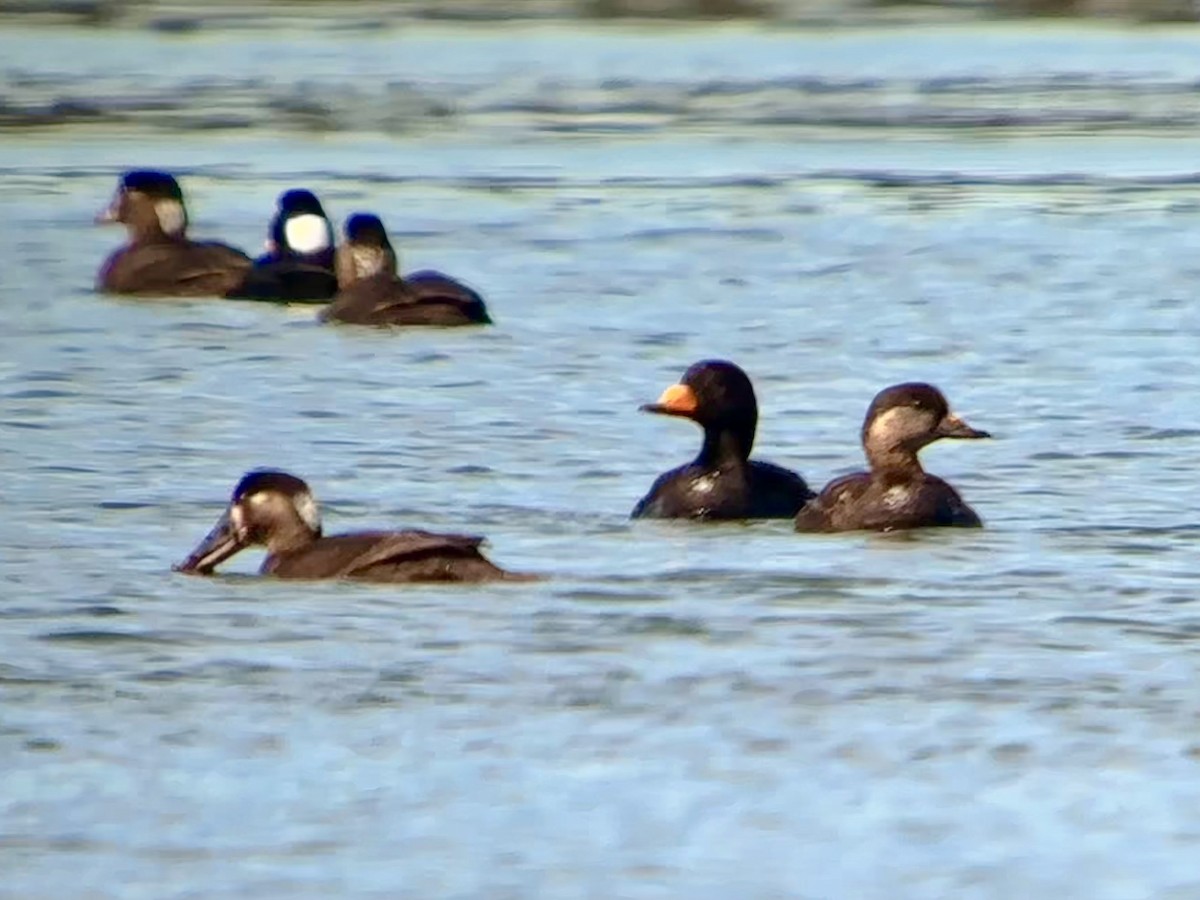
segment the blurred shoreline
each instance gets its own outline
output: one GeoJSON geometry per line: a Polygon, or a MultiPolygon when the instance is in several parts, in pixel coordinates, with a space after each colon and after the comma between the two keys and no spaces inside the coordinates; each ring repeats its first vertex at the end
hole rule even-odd
{"type": "Polygon", "coordinates": [[[808,27],[850,27],[947,22],[970,22],[1029,17],[1092,18],[1134,22],[1197,22],[1200,0],[926,0],[922,3],[899,0],[389,0],[261,0],[245,3],[234,0],[215,0],[204,5],[160,0],[0,0],[0,22],[7,24],[52,25],[146,29],[178,33],[221,28],[253,28],[283,21],[308,21],[348,28],[388,28],[415,21],[475,22],[609,20],[667,21],[740,21],[808,27]]]}

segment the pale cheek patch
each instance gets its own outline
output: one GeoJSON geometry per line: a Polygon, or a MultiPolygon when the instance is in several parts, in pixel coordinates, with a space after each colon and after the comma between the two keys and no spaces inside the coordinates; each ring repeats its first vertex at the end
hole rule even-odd
{"type": "Polygon", "coordinates": [[[323,218],[313,214],[304,214],[288,218],[285,224],[284,232],[287,245],[295,252],[309,254],[326,250],[331,246],[328,222],[323,218]]]}
{"type": "Polygon", "coordinates": [[[240,505],[234,505],[231,509],[229,515],[230,522],[234,533],[240,537],[245,534],[245,515],[240,505]]]}
{"type": "Polygon", "coordinates": [[[887,410],[881,415],[874,419],[870,427],[868,435],[870,442],[882,446],[888,446],[896,442],[904,433],[904,425],[906,417],[904,409],[897,407],[887,410]]]}
{"type": "Polygon", "coordinates": [[[354,247],[351,251],[351,257],[355,273],[359,279],[368,278],[384,270],[384,253],[373,249],[360,248],[354,247]]]}
{"type": "Polygon", "coordinates": [[[182,235],[186,227],[186,214],[183,206],[180,202],[173,200],[160,200],[155,203],[155,210],[161,230],[168,235],[182,235]]]}
{"type": "Polygon", "coordinates": [[[294,496],[295,509],[307,526],[314,532],[319,534],[321,530],[321,525],[319,511],[315,500],[311,494],[305,493],[294,496]]]}

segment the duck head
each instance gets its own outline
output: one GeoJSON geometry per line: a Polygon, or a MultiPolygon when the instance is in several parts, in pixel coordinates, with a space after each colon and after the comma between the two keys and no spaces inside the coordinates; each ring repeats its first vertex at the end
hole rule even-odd
{"type": "Polygon", "coordinates": [[[732,362],[721,360],[705,360],[694,364],[687,369],[679,382],[667,388],[656,402],[641,406],[640,411],[691,419],[705,430],[705,443],[701,453],[701,460],[713,461],[730,455],[744,460],[748,458],[752,448],[757,424],[757,401],[751,381],[744,371],[732,362]]]}
{"type": "Polygon", "coordinates": [[[355,282],[381,274],[397,275],[398,260],[380,218],[372,214],[358,213],[349,217],[344,226],[345,240],[337,250],[335,270],[340,288],[344,288],[355,282]]]}
{"type": "Polygon", "coordinates": [[[133,237],[165,236],[171,238],[181,238],[185,236],[188,223],[186,208],[180,186],[173,176],[157,170],[131,170],[122,176],[110,205],[95,218],[97,223],[123,223],[133,237]]]}
{"type": "Polygon", "coordinates": [[[934,385],[913,382],[894,385],[879,392],[873,400],[867,412],[862,429],[862,443],[873,468],[920,468],[915,456],[921,448],[941,438],[979,439],[992,437],[989,433],[972,427],[952,412],[944,395],[934,385]]]}
{"type": "Polygon", "coordinates": [[[335,239],[333,228],[318,198],[310,191],[303,189],[293,189],[282,194],[278,201],[276,213],[272,220],[266,250],[281,257],[318,257],[332,254],[335,239]]]}
{"type": "Polygon", "coordinates": [[[174,567],[176,571],[209,575],[217,565],[249,546],[263,545],[273,554],[291,551],[307,546],[322,535],[319,509],[311,490],[302,479],[283,471],[264,469],[247,473],[236,486],[226,511],[210,531],[183,562],[174,567]]]}

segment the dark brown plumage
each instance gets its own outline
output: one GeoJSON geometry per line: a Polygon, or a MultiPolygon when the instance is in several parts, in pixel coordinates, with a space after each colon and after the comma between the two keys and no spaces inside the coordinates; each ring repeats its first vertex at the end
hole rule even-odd
{"type": "Polygon", "coordinates": [[[378,217],[367,214],[356,214],[348,219],[345,228],[345,242],[338,248],[335,266],[339,289],[335,299],[318,314],[321,321],[371,325],[421,325],[454,326],[491,323],[491,319],[479,294],[451,278],[436,272],[422,271],[403,278],[399,278],[397,256],[378,217]]]}
{"type": "Polygon", "coordinates": [[[941,438],[980,439],[990,437],[989,433],[974,429],[951,412],[945,398],[937,388],[923,383],[904,383],[882,390],[874,399],[866,415],[862,429],[862,440],[871,471],[857,472],[834,480],[796,516],[795,529],[802,532],[837,532],[859,530],[886,531],[937,526],[981,527],[981,519],[948,483],[924,471],[917,456],[919,449],[941,438]]]}
{"type": "Polygon", "coordinates": [[[304,480],[277,470],[256,470],[245,475],[235,489],[225,514],[175,571],[204,575],[212,574],[216,566],[251,545],[264,545],[268,552],[259,574],[292,579],[324,579],[343,578],[386,583],[437,582],[478,582],[500,580],[530,580],[531,576],[509,573],[496,566],[481,553],[482,537],[433,533],[421,530],[359,532],[323,537],[317,504],[304,480]]]}
{"type": "Polygon", "coordinates": [[[187,213],[180,187],[172,175],[148,170],[134,170],[123,175],[111,205],[97,217],[97,222],[119,222],[125,224],[130,242],[112,254],[103,265],[97,277],[97,289],[109,293],[155,296],[222,296],[241,282],[252,261],[243,252],[220,242],[198,242],[186,237],[187,213]]]}

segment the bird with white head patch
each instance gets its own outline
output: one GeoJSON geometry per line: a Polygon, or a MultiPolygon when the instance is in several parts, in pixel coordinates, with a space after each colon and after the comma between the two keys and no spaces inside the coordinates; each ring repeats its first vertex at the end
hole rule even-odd
{"type": "Polygon", "coordinates": [[[978,439],[991,437],[987,432],[975,429],[951,412],[943,393],[927,383],[903,383],[884,389],[873,399],[863,423],[861,437],[871,471],[857,472],[834,480],[795,517],[795,529],[801,532],[835,532],[859,530],[886,531],[936,526],[981,527],[981,519],[948,483],[924,471],[917,457],[920,449],[941,438],[978,439]]]}
{"type": "Polygon", "coordinates": [[[265,247],[266,253],[255,260],[253,268],[247,272],[243,282],[227,294],[228,298],[280,302],[326,302],[337,293],[337,280],[333,270],[334,260],[334,234],[333,227],[316,195],[306,189],[291,189],[279,196],[276,212],[271,221],[265,247]]]}
{"type": "Polygon", "coordinates": [[[373,214],[360,213],[350,216],[345,225],[345,240],[337,251],[335,265],[339,290],[333,302],[318,314],[322,321],[350,324],[375,325],[419,325],[452,326],[490,324],[491,320],[482,297],[472,289],[450,277],[434,271],[424,270],[402,277],[398,273],[398,258],[381,220],[373,214]]]}
{"type": "Polygon", "coordinates": [[[476,582],[502,580],[529,580],[531,576],[510,573],[494,565],[481,551],[482,537],[434,533],[420,530],[355,532],[323,537],[318,504],[305,481],[284,471],[264,469],[247,473],[235,487],[227,509],[207,535],[175,570],[188,574],[211,575],[217,566],[249,546],[262,545],[268,551],[259,574],[295,579],[326,579],[339,578],[388,583],[433,582],[476,582]]]}
{"type": "Polygon", "coordinates": [[[157,170],[133,170],[123,174],[111,204],[95,219],[99,223],[120,223],[126,227],[129,242],[108,257],[97,276],[97,289],[108,293],[167,296],[221,296],[241,281],[251,262],[244,253],[226,244],[214,241],[194,241],[187,236],[188,216],[181,188],[173,176],[157,170]]]}

